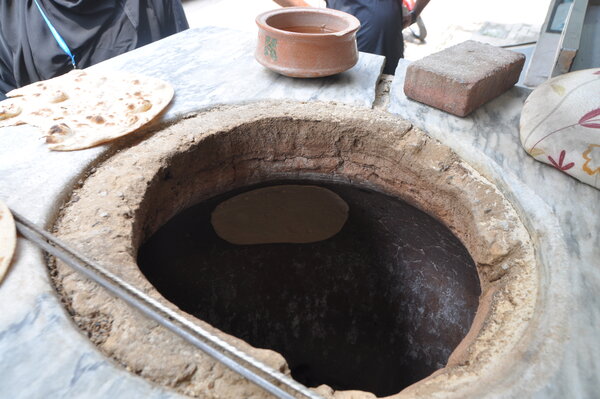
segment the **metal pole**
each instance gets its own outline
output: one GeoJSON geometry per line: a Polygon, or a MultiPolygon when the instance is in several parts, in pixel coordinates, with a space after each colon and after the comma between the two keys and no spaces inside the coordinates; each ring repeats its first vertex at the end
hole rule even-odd
{"type": "Polygon", "coordinates": [[[99,265],[68,247],[54,236],[38,227],[17,213],[11,210],[18,230],[21,234],[38,246],[95,282],[145,315],[178,335],[196,347],[250,381],[279,398],[286,399],[296,398],[230,357],[241,360],[298,394],[311,399],[323,399],[322,397],[301,384],[246,354],[178,314],[99,265]]]}

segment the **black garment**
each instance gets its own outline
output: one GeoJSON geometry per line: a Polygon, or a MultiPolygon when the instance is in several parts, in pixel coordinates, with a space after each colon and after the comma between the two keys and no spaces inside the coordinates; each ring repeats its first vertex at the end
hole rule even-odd
{"type": "MultiPolygon", "coordinates": [[[[83,68],[165,37],[188,28],[188,24],[180,0],[38,0],[51,23],[62,37],[74,55],[78,68],[83,68]]],[[[36,81],[48,79],[72,70],[71,60],[60,48],[33,0],[0,0],[0,100],[7,91],[36,81]]]]}
{"type": "Polygon", "coordinates": [[[346,12],[358,18],[361,23],[361,27],[357,34],[357,44],[360,51],[386,56],[386,62],[384,70],[384,74],[394,74],[399,59],[403,57],[404,45],[402,33],[402,13],[401,0],[327,0],[327,7],[346,12]]]}

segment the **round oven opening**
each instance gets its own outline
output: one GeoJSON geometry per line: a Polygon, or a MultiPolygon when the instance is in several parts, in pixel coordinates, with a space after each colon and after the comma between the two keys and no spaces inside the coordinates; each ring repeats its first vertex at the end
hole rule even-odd
{"type": "Polygon", "coordinates": [[[163,296],[184,311],[256,347],[270,349],[282,354],[288,363],[293,378],[311,388],[325,384],[337,390],[358,390],[371,392],[378,396],[392,395],[445,366],[451,353],[468,332],[477,309],[480,289],[476,268],[466,249],[448,229],[430,216],[401,200],[360,186],[309,181],[266,182],[230,191],[194,205],[172,218],[140,247],[138,261],[141,271],[163,296]],[[341,231],[330,238],[311,243],[274,243],[247,245],[232,244],[218,236],[211,222],[211,215],[219,204],[242,193],[261,187],[292,184],[317,185],[332,191],[348,204],[348,218],[341,231]]]}
{"type": "MultiPolygon", "coordinates": [[[[132,146],[120,149],[89,171],[62,208],[54,227],[56,235],[131,284],[255,358],[311,387],[328,399],[339,396],[336,391],[349,389],[355,398],[391,395],[397,398],[429,398],[439,393],[451,397],[476,397],[510,369],[510,361],[519,353],[537,297],[538,274],[531,240],[512,205],[497,188],[445,146],[401,120],[386,113],[331,104],[274,103],[268,102],[209,110],[153,132],[132,146]],[[333,192],[347,204],[348,218],[338,233],[314,243],[232,244],[216,236],[211,223],[212,211],[226,200],[255,189],[283,185],[310,186],[333,192]]],[[[53,281],[75,323],[105,353],[132,373],[191,397],[264,399],[265,392],[114,298],[58,262],[51,270],[53,281]]]]}

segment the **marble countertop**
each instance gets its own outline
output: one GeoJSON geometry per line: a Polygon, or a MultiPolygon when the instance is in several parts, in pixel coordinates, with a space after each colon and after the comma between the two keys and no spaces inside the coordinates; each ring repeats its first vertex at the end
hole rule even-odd
{"type": "MultiPolygon", "coordinates": [[[[459,118],[406,99],[402,89],[407,62],[401,62],[391,86],[389,112],[399,115],[450,147],[504,191],[519,211],[535,242],[543,266],[539,324],[546,333],[540,335],[526,361],[527,369],[508,386],[490,387],[490,397],[588,398],[597,397],[600,383],[600,301],[596,293],[600,292],[600,192],[532,159],[521,149],[518,134],[518,122],[523,103],[529,92],[516,87],[465,118],[459,118]]],[[[116,397],[176,398],[180,395],[128,373],[98,352],[95,346],[77,330],[62,306],[50,282],[43,255],[35,246],[20,237],[14,263],[0,287],[0,396],[10,398],[50,397],[55,398],[99,398],[116,397]]],[[[174,85],[176,96],[164,119],[175,120],[187,114],[222,104],[236,104],[268,99],[283,99],[303,101],[330,101],[368,108],[373,107],[377,83],[383,66],[383,57],[361,53],[358,64],[349,71],[334,77],[304,80],[280,76],[263,68],[253,58],[255,39],[245,33],[218,28],[200,28],[186,31],[97,65],[93,69],[134,71],[168,80],[174,85]]],[[[26,126],[0,129],[0,198],[15,210],[41,226],[48,227],[65,197],[90,165],[109,150],[110,144],[83,151],[65,153],[48,151],[36,131],[26,126]]]]}
{"type": "Polygon", "coordinates": [[[407,62],[403,61],[399,66],[392,84],[389,112],[399,115],[450,147],[503,191],[518,210],[537,247],[537,255],[543,266],[539,307],[542,311],[536,361],[528,361],[529,368],[519,381],[512,381],[511,396],[496,391],[497,397],[576,398],[593,398],[599,396],[600,378],[600,243],[600,191],[573,178],[554,168],[536,161],[522,149],[519,137],[519,120],[523,104],[530,93],[529,89],[515,87],[464,118],[457,117],[408,99],[402,91],[407,62]],[[536,380],[532,375],[536,372],[542,373],[542,379],[536,380]]]}

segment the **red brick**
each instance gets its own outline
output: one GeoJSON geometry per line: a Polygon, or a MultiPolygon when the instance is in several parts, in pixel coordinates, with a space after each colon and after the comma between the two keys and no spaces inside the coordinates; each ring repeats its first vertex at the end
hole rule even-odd
{"type": "Polygon", "coordinates": [[[407,97],[458,116],[465,116],[480,106],[503,93],[510,88],[517,82],[525,60],[525,55],[475,41],[467,41],[430,55],[410,64],[407,69],[404,87],[404,91],[407,97]]]}

